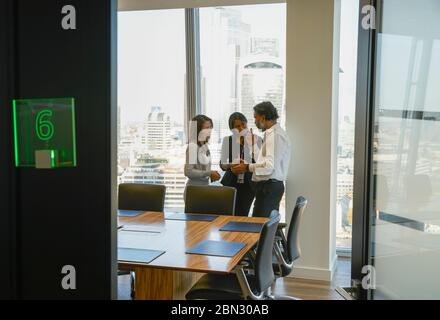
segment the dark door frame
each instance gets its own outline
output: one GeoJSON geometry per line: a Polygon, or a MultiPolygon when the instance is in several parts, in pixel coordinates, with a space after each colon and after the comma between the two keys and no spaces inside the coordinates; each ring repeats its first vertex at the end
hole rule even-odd
{"type": "Polygon", "coordinates": [[[23,0],[0,0],[0,223],[2,227],[0,234],[0,274],[3,278],[0,288],[0,299],[117,299],[117,216],[116,212],[117,144],[116,135],[117,107],[117,0],[84,1],[80,0],[63,1],[49,0],[43,3],[23,0]],[[14,162],[13,120],[11,103],[13,99],[63,96],[67,93],[77,96],[76,118],[77,122],[77,145],[81,161],[75,169],[50,172],[31,168],[16,168],[14,162]],[[44,248],[51,245],[54,235],[47,231],[53,227],[44,222],[36,227],[35,223],[42,214],[46,219],[57,217],[61,209],[65,218],[57,220],[57,240],[66,248],[56,247],[53,254],[47,254],[46,259],[39,260],[39,254],[49,252],[44,248]],[[78,29],[73,32],[63,31],[59,23],[63,3],[75,5],[77,9],[78,29]],[[78,287],[74,290],[63,290],[59,284],[62,276],[61,267],[67,264],[78,266],[78,287]],[[47,182],[49,193],[59,187],[59,183],[72,179],[62,187],[75,192],[62,194],[47,204],[38,205],[47,197],[41,194],[44,179],[50,179],[51,183],[47,182]],[[61,58],[70,59],[65,71],[71,73],[73,77],[61,77],[62,70],[51,64],[50,57],[57,57],[58,66],[61,58]],[[28,49],[41,45],[42,49],[34,52],[28,49]],[[63,53],[63,57],[55,55],[59,47],[63,53]],[[30,75],[29,66],[35,74],[36,82],[30,75]],[[76,198],[70,209],[69,197],[76,198]],[[93,183],[89,186],[84,183],[89,177],[93,183]],[[81,230],[81,238],[71,231],[81,230]]]}
{"type": "Polygon", "coordinates": [[[369,250],[370,252],[370,246],[371,202],[373,198],[373,187],[374,185],[372,167],[372,160],[374,125],[374,96],[376,45],[376,35],[381,19],[381,0],[360,0],[359,36],[358,41],[358,58],[356,104],[354,172],[353,213],[352,238],[352,264],[351,268],[352,286],[356,288],[359,299],[368,299],[369,295],[369,291],[362,288],[362,279],[366,275],[362,273],[363,266],[371,265],[369,250]],[[376,9],[376,29],[364,29],[362,25],[362,20],[365,16],[362,12],[362,8],[369,5],[376,9]]]}
{"type": "Polygon", "coordinates": [[[12,122],[11,108],[8,107],[15,93],[15,79],[14,75],[15,63],[14,58],[15,36],[14,32],[15,20],[15,1],[11,0],[2,0],[0,4],[0,107],[0,187],[0,220],[3,227],[0,233],[0,250],[2,257],[0,260],[0,274],[3,278],[0,288],[0,300],[5,299],[14,299],[18,297],[17,272],[16,273],[18,263],[17,259],[18,235],[16,216],[16,199],[15,188],[16,174],[13,167],[12,122]]]}

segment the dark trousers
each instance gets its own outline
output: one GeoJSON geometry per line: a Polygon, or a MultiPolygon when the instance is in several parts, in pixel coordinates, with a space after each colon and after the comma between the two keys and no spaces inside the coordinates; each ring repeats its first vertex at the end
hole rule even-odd
{"type": "Polygon", "coordinates": [[[250,208],[255,197],[255,189],[253,185],[252,178],[252,173],[249,172],[245,173],[244,179],[244,183],[237,183],[237,177],[230,170],[226,172],[222,181],[222,185],[236,188],[237,194],[236,193],[235,210],[235,216],[248,216],[249,214],[250,208]]]}
{"type": "Polygon", "coordinates": [[[255,200],[252,217],[269,217],[273,210],[279,210],[280,202],[283,196],[285,188],[284,187],[284,183],[281,181],[273,180],[264,181],[258,182],[254,184],[255,190],[255,200]]]}
{"type": "Polygon", "coordinates": [[[250,208],[255,197],[255,193],[254,189],[251,184],[250,178],[248,182],[246,178],[246,182],[241,184],[239,183],[236,184],[235,187],[237,191],[235,207],[235,215],[238,216],[248,216],[249,214],[250,208]]]}

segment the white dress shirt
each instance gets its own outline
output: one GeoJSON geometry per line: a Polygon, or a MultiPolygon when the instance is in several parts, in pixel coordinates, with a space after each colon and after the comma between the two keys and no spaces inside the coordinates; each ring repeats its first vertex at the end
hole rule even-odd
{"type": "Polygon", "coordinates": [[[290,158],[290,149],[291,147],[289,139],[286,133],[279,124],[275,124],[271,128],[266,130],[264,136],[264,140],[260,150],[259,150],[257,159],[255,164],[249,164],[249,171],[253,172],[252,180],[256,182],[274,179],[280,181],[286,181],[290,158]]]}

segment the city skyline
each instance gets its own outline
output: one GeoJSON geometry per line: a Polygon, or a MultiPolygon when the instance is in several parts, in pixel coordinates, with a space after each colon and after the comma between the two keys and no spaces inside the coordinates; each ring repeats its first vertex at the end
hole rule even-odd
{"type": "MultiPolygon", "coordinates": [[[[184,121],[186,104],[185,97],[186,83],[185,48],[181,39],[184,35],[184,10],[167,10],[163,11],[120,13],[119,37],[135,37],[135,41],[119,42],[119,78],[122,86],[118,89],[120,113],[119,182],[162,183],[174,192],[172,196],[167,196],[165,206],[183,210],[183,195],[186,179],[183,174],[186,138],[184,121]],[[162,57],[156,56],[155,46],[161,47],[162,57]],[[149,34],[164,32],[164,37],[149,34]],[[173,94],[163,93],[164,86],[173,94]],[[152,51],[147,50],[147,45],[154,46],[152,51]],[[160,41],[165,38],[177,41],[160,41]],[[173,51],[172,58],[169,51],[173,51]]],[[[230,134],[228,118],[232,112],[243,111],[253,126],[253,105],[261,99],[272,99],[284,119],[285,11],[285,3],[272,5],[205,8],[200,8],[200,60],[202,113],[211,117],[214,123],[214,129],[211,135],[210,148],[213,161],[213,170],[220,170],[219,163],[222,137],[230,134]],[[262,13],[275,19],[277,23],[259,22],[262,13]]]]}

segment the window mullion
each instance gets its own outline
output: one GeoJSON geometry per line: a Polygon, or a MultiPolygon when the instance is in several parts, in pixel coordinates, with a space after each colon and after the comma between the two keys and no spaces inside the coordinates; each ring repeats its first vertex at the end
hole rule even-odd
{"type": "Polygon", "coordinates": [[[200,74],[200,43],[199,20],[199,8],[190,8],[185,10],[186,43],[186,84],[187,82],[186,89],[187,99],[186,103],[187,107],[185,111],[186,113],[187,121],[196,115],[202,112],[201,107],[201,97],[200,74]]]}

